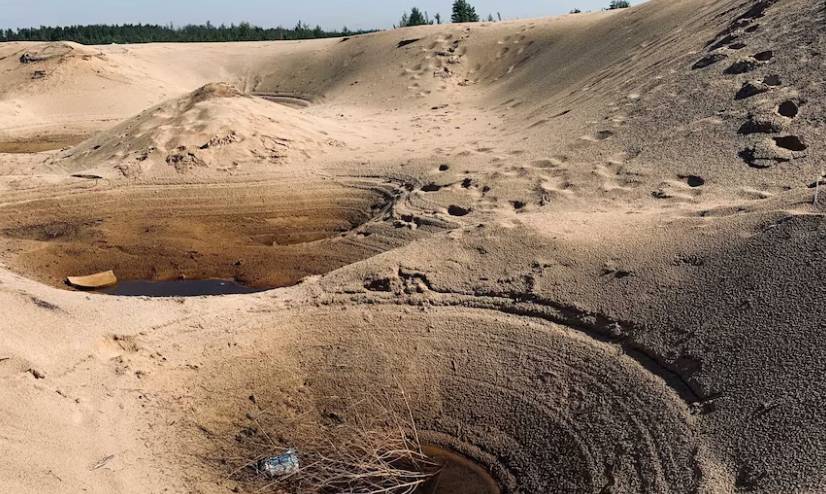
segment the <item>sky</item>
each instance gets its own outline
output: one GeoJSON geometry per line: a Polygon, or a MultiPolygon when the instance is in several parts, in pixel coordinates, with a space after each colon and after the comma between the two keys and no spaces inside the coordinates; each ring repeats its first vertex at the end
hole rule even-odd
{"type": "MultiPolygon", "coordinates": [[[[210,21],[214,24],[247,22],[266,27],[281,25],[290,28],[299,20],[314,26],[318,24],[327,29],[339,29],[345,26],[351,29],[390,28],[397,22],[403,12],[415,6],[432,14],[441,13],[443,19],[449,19],[452,0],[371,0],[353,1],[331,0],[72,0],[0,0],[0,29],[46,25],[61,25],[107,23],[200,24],[210,21]]],[[[550,16],[568,12],[572,9],[597,10],[606,6],[611,0],[470,0],[482,17],[500,12],[504,19],[550,16]]],[[[631,3],[642,3],[638,0],[631,3]]]]}

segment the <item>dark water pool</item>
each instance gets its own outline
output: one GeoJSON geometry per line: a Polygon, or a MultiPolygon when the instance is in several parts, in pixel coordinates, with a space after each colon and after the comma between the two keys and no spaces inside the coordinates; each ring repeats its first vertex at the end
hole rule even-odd
{"type": "Polygon", "coordinates": [[[220,295],[255,293],[264,290],[246,286],[231,280],[205,279],[207,280],[178,280],[162,281],[128,280],[121,281],[113,286],[98,291],[110,295],[126,296],[171,297],[213,296],[220,295]]]}
{"type": "Polygon", "coordinates": [[[467,458],[452,451],[440,447],[428,445],[423,447],[423,452],[442,466],[439,474],[428,482],[417,489],[415,494],[500,494],[501,490],[491,475],[481,466],[467,458]]]}

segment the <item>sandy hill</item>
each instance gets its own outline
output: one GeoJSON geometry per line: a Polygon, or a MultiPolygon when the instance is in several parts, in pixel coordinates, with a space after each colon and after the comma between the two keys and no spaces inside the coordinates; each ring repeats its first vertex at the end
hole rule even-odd
{"type": "Polygon", "coordinates": [[[179,98],[152,108],[56,156],[52,164],[73,172],[103,166],[102,173],[115,170],[124,177],[132,178],[147,175],[184,175],[202,172],[250,172],[247,168],[265,168],[286,164],[291,157],[310,161],[317,155],[337,151],[346,147],[346,143],[330,136],[345,138],[358,134],[346,130],[342,125],[308,117],[282,103],[244,94],[234,86],[224,83],[213,83],[179,98]]]}
{"type": "Polygon", "coordinates": [[[332,445],[349,426],[387,422],[387,408],[363,406],[387,401],[413,418],[423,441],[460,452],[488,471],[504,493],[817,493],[826,491],[826,388],[823,384],[826,250],[823,104],[826,6],[815,0],[653,0],[629,9],[507,22],[425,26],[347,38],[293,42],[83,47],[70,43],[10,43],[0,50],[0,294],[0,418],[0,492],[301,492],[300,485],[271,485],[243,465],[289,446],[311,459],[319,441],[332,445]],[[125,280],[229,279],[271,291],[224,297],[125,298],[68,290],[64,277],[110,269],[125,280]]]}

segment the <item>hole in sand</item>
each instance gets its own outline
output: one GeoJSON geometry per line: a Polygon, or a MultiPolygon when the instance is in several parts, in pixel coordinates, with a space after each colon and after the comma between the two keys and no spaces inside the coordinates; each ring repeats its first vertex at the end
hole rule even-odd
{"type": "Polygon", "coordinates": [[[756,95],[764,93],[770,90],[769,84],[751,81],[748,81],[742,85],[741,89],[737,92],[735,96],[735,100],[740,100],[752,97],[756,95]]]}
{"type": "Polygon", "coordinates": [[[773,133],[781,131],[781,126],[771,120],[757,117],[752,115],[746,122],[744,122],[738,130],[738,133],[742,135],[746,135],[758,133],[773,133]]]}
{"type": "Polygon", "coordinates": [[[764,83],[769,86],[774,87],[780,86],[782,83],[782,81],[779,75],[769,75],[764,77],[763,82],[764,83]]]}
{"type": "Polygon", "coordinates": [[[688,175],[686,176],[681,176],[686,182],[690,187],[699,187],[705,185],[705,179],[699,176],[693,175],[688,175]]]}
{"type": "Polygon", "coordinates": [[[724,70],[724,74],[731,75],[741,74],[749,72],[755,69],[757,65],[755,61],[747,59],[743,60],[739,60],[734,63],[724,70]]]}
{"type": "Polygon", "coordinates": [[[782,116],[789,118],[795,118],[799,112],[799,108],[797,104],[790,100],[782,102],[778,107],[777,112],[782,116]]]}
{"type": "Polygon", "coordinates": [[[448,213],[452,216],[460,217],[469,214],[471,210],[457,205],[451,205],[448,209],[448,213]]]}
{"type": "Polygon", "coordinates": [[[726,58],[726,55],[721,53],[713,53],[705,56],[696,62],[692,67],[693,70],[704,68],[714,64],[726,58]]]}
{"type": "MultiPolygon", "coordinates": [[[[183,383],[180,392],[194,395],[186,411],[177,403],[168,405],[184,418],[190,409],[198,410],[202,421],[180,420],[171,433],[174,445],[185,444],[194,458],[190,472],[206,480],[232,478],[245,493],[273,485],[285,492],[307,492],[288,483],[277,485],[248,468],[250,461],[294,448],[306,468],[304,480],[312,472],[326,474],[324,457],[352,467],[356,458],[362,479],[373,480],[375,454],[419,444],[441,446],[425,452],[438,460],[445,457],[445,467],[434,488],[417,493],[499,493],[515,493],[596,492],[594,485],[604,485],[603,472],[592,467],[615,461],[618,448],[625,447],[628,436],[616,437],[616,431],[635,427],[639,437],[691,437],[682,417],[688,414],[660,379],[652,380],[650,372],[607,343],[589,340],[562,327],[532,322],[521,316],[493,317],[485,309],[433,307],[427,315],[376,306],[370,321],[359,314],[343,319],[340,305],[304,318],[298,331],[279,331],[279,338],[264,338],[252,352],[221,354],[219,362],[205,362],[197,375],[183,383]],[[302,347],[299,364],[288,363],[299,339],[314,343],[302,347]],[[627,408],[628,396],[646,396],[650,406],[627,408]],[[570,409],[582,410],[582,427],[570,424],[570,409]],[[566,401],[562,409],[546,404],[566,401]],[[509,379],[498,380],[506,368],[509,379]]],[[[695,444],[681,440],[662,442],[662,450],[623,449],[623,461],[641,468],[631,468],[627,485],[641,485],[649,471],[664,471],[663,491],[677,491],[692,480],[695,444]]],[[[396,290],[409,283],[430,283],[425,275],[400,269],[398,278],[391,275],[396,290]]],[[[340,485],[324,492],[372,492],[361,483],[340,485]]],[[[605,332],[622,331],[611,324],[605,332]]],[[[503,300],[509,309],[516,304],[503,300]]]]}
{"type": "Polygon", "coordinates": [[[420,40],[420,38],[416,38],[414,39],[407,39],[399,41],[397,45],[397,49],[414,43],[420,40]]]}
{"type": "Polygon", "coordinates": [[[767,61],[772,59],[773,57],[773,51],[769,50],[765,51],[763,51],[758,53],[753,56],[755,60],[762,61],[767,61]]]}
{"type": "Polygon", "coordinates": [[[425,185],[420,189],[424,192],[436,192],[442,189],[442,186],[439,185],[434,183],[430,183],[425,185]]]}
{"type": "Polygon", "coordinates": [[[236,293],[292,285],[309,275],[322,274],[373,255],[384,248],[366,233],[379,233],[390,225],[373,219],[383,217],[403,192],[388,183],[360,182],[352,187],[324,182],[305,184],[297,188],[286,179],[279,182],[242,186],[170,186],[154,190],[131,189],[89,193],[69,198],[36,200],[0,209],[0,232],[14,252],[8,259],[9,266],[20,273],[51,285],[63,287],[66,276],[82,276],[112,270],[122,283],[107,293],[135,295],[236,293]]]}
{"type": "Polygon", "coordinates": [[[753,4],[751,8],[739,17],[738,16],[738,20],[749,20],[756,19],[764,17],[766,10],[778,0],[761,0],[753,4]]]}
{"type": "Polygon", "coordinates": [[[800,139],[798,136],[792,136],[775,137],[773,138],[777,146],[788,150],[795,151],[804,151],[807,147],[800,139]]]}

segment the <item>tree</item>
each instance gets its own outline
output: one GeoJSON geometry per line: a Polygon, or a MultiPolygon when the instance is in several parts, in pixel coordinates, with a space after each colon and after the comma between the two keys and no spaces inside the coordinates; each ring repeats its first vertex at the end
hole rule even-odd
{"type": "Polygon", "coordinates": [[[437,24],[441,24],[441,15],[440,13],[436,13],[434,16],[436,23],[437,24]]]}
{"type": "Polygon", "coordinates": [[[0,41],[73,41],[84,44],[135,43],[158,42],[200,42],[253,41],[315,38],[319,37],[336,37],[344,35],[359,34],[365,31],[353,32],[345,28],[343,32],[325,31],[318,26],[313,29],[301,21],[292,29],[282,27],[264,28],[245,22],[238,25],[222,25],[218,27],[209,22],[204,25],[188,25],[180,27],[142,24],[69,26],[10,29],[0,30],[0,41]]]}
{"type": "Polygon", "coordinates": [[[487,22],[495,22],[495,20],[492,14],[489,14],[487,18],[487,22]]]}
{"type": "Polygon", "coordinates": [[[612,0],[608,8],[610,10],[612,10],[626,8],[630,7],[630,2],[627,0],[612,0]]]}
{"type": "Polygon", "coordinates": [[[453,6],[451,19],[453,23],[479,22],[479,17],[475,10],[476,9],[465,0],[455,0],[453,6]]]}
{"type": "Polygon", "coordinates": [[[405,12],[400,20],[399,27],[404,27],[424,25],[432,24],[432,22],[427,14],[422,12],[419,8],[413,7],[409,15],[405,12]]]}

